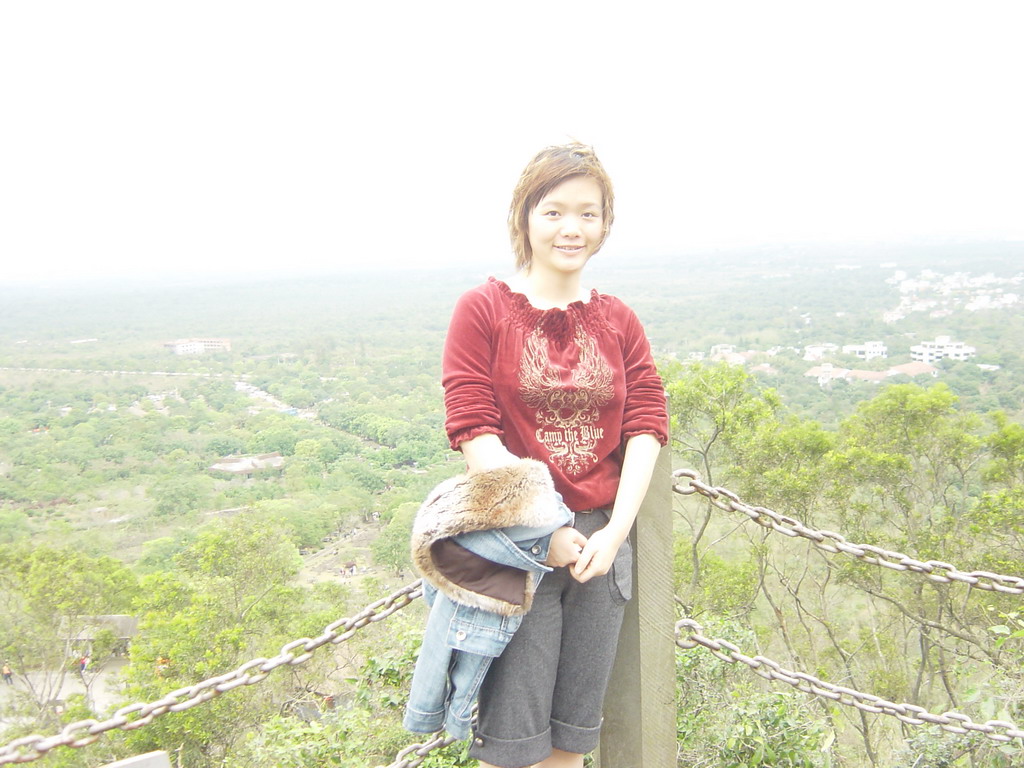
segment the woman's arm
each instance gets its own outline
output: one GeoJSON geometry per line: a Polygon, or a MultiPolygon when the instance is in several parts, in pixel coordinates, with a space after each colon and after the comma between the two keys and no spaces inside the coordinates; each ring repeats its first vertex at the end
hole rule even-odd
{"type": "Polygon", "coordinates": [[[516,456],[508,451],[498,434],[486,433],[460,443],[459,447],[465,458],[469,474],[474,474],[506,466],[518,460],[516,456]]]}
{"type": "Polygon", "coordinates": [[[629,438],[626,445],[620,479],[611,515],[608,525],[592,534],[571,572],[580,583],[609,572],[619,547],[628,535],[647,491],[661,447],[659,439],[655,435],[643,433],[629,438]]]}
{"type": "Polygon", "coordinates": [[[496,319],[492,293],[485,285],[464,293],[457,303],[450,321],[442,358],[442,382],[446,415],[445,428],[452,448],[457,449],[484,434],[493,433],[500,439],[502,435],[502,415],[495,396],[492,366],[496,319]]]}
{"type": "MultiPolygon", "coordinates": [[[[497,434],[484,434],[463,442],[459,446],[466,460],[469,474],[473,474],[505,466],[519,460],[516,456],[507,450],[497,434]]],[[[553,567],[569,566],[576,562],[587,541],[586,537],[572,527],[566,526],[555,531],[552,535],[546,565],[553,567]]]]}

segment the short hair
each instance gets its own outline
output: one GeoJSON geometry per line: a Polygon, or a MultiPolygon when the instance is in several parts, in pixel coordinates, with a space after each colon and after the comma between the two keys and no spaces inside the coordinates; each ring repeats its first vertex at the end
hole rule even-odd
{"type": "Polygon", "coordinates": [[[515,256],[515,265],[517,270],[529,267],[532,262],[532,252],[529,241],[529,216],[550,191],[569,178],[582,176],[594,179],[602,190],[602,215],[603,231],[601,241],[595,251],[599,249],[607,237],[614,218],[614,197],[610,178],[591,147],[582,143],[574,142],[565,145],[553,146],[541,150],[525,168],[514,190],[508,217],[508,228],[515,256]]]}

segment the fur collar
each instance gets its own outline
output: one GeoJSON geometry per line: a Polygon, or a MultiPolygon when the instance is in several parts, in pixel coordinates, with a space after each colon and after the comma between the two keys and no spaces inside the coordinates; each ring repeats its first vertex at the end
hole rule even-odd
{"type": "MultiPolygon", "coordinates": [[[[505,528],[516,525],[543,526],[557,523],[562,513],[548,468],[543,463],[530,459],[521,459],[507,466],[471,475],[459,475],[443,482],[431,491],[416,515],[411,538],[412,563],[426,580],[456,602],[503,615],[520,615],[529,611],[536,585],[534,573],[490,563],[485,582],[501,582],[500,589],[481,588],[479,581],[469,588],[452,577],[451,557],[462,548],[450,546],[448,540],[461,533],[505,528]],[[509,600],[509,588],[518,595],[509,600]]],[[[478,557],[463,549],[466,560],[478,557]]],[[[478,574],[482,564],[478,562],[472,565],[478,574]]]]}

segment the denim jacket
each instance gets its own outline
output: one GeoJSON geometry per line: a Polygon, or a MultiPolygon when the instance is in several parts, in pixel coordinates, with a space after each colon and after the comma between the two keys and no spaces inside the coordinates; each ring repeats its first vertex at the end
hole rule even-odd
{"type": "Polygon", "coordinates": [[[424,578],[425,596],[431,607],[412,683],[403,725],[417,733],[432,733],[445,728],[452,736],[465,739],[469,734],[471,714],[480,686],[493,658],[500,655],[529,609],[536,586],[549,568],[545,566],[552,532],[573,521],[573,516],[554,490],[546,466],[530,460],[522,460],[511,467],[445,481],[429,495],[417,516],[413,531],[413,559],[424,578]]]}

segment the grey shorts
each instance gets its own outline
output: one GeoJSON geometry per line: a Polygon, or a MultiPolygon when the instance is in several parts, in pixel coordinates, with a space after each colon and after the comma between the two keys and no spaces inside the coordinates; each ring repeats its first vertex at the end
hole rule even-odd
{"type": "MultiPolygon", "coordinates": [[[[545,575],[535,595],[533,606],[501,656],[494,661],[481,687],[477,724],[470,756],[502,768],[523,768],[545,759],[555,747],[567,752],[584,754],[598,747],[603,702],[616,652],[624,605],[630,599],[632,587],[632,551],[628,540],[622,545],[608,574],[579,585],[563,567],[545,575]]],[[[608,523],[608,511],[576,514],[576,528],[588,536],[608,523]]]]}

